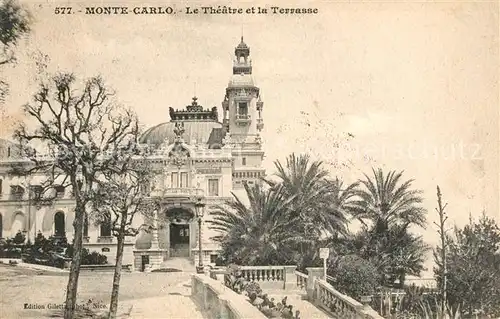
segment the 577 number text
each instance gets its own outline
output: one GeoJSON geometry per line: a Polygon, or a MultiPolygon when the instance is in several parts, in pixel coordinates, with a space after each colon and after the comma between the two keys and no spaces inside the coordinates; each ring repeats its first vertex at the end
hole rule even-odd
{"type": "Polygon", "coordinates": [[[56,7],[54,11],[55,14],[72,14],[72,7],[56,7]]]}

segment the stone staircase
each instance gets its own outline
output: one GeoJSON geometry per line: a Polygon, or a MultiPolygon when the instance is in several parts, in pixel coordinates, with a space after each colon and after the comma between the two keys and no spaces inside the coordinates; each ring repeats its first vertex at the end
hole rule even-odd
{"type": "Polygon", "coordinates": [[[160,268],[163,269],[167,269],[165,268],[179,270],[183,272],[195,273],[196,272],[196,268],[194,264],[188,258],[180,257],[174,257],[162,262],[160,268]]]}

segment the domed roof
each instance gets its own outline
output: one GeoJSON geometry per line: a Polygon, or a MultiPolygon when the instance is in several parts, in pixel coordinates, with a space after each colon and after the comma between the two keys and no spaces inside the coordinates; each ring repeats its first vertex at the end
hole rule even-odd
{"type": "MultiPolygon", "coordinates": [[[[210,148],[220,147],[224,136],[223,128],[221,123],[213,121],[183,121],[185,131],[182,137],[187,144],[191,144],[192,142],[208,144],[210,148]]],[[[147,130],[139,139],[139,143],[148,144],[157,147],[164,143],[170,144],[174,143],[176,137],[174,130],[176,122],[166,122],[153,127],[147,130]]]]}
{"type": "Polygon", "coordinates": [[[242,73],[240,74],[234,74],[229,82],[228,87],[255,87],[255,83],[253,78],[251,74],[246,74],[242,73]]]}
{"type": "Polygon", "coordinates": [[[241,40],[240,42],[236,48],[239,49],[249,49],[249,48],[245,42],[244,43],[243,37],[242,35],[241,40]]]}

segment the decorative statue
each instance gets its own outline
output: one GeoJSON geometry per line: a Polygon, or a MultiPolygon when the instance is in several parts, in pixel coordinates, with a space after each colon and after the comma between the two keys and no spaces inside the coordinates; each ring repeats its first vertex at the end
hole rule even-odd
{"type": "Polygon", "coordinates": [[[177,122],[175,123],[174,134],[175,134],[177,139],[181,139],[185,131],[184,124],[183,122],[177,122]]]}

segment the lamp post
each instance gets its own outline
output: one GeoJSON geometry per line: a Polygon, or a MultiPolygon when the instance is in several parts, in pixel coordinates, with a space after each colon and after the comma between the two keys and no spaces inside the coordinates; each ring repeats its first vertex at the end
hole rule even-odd
{"type": "Polygon", "coordinates": [[[199,246],[199,263],[197,267],[196,268],[197,273],[204,273],[203,259],[202,252],[202,244],[201,227],[205,204],[203,203],[201,198],[198,198],[197,202],[195,204],[196,215],[198,220],[198,226],[199,246]]]}

